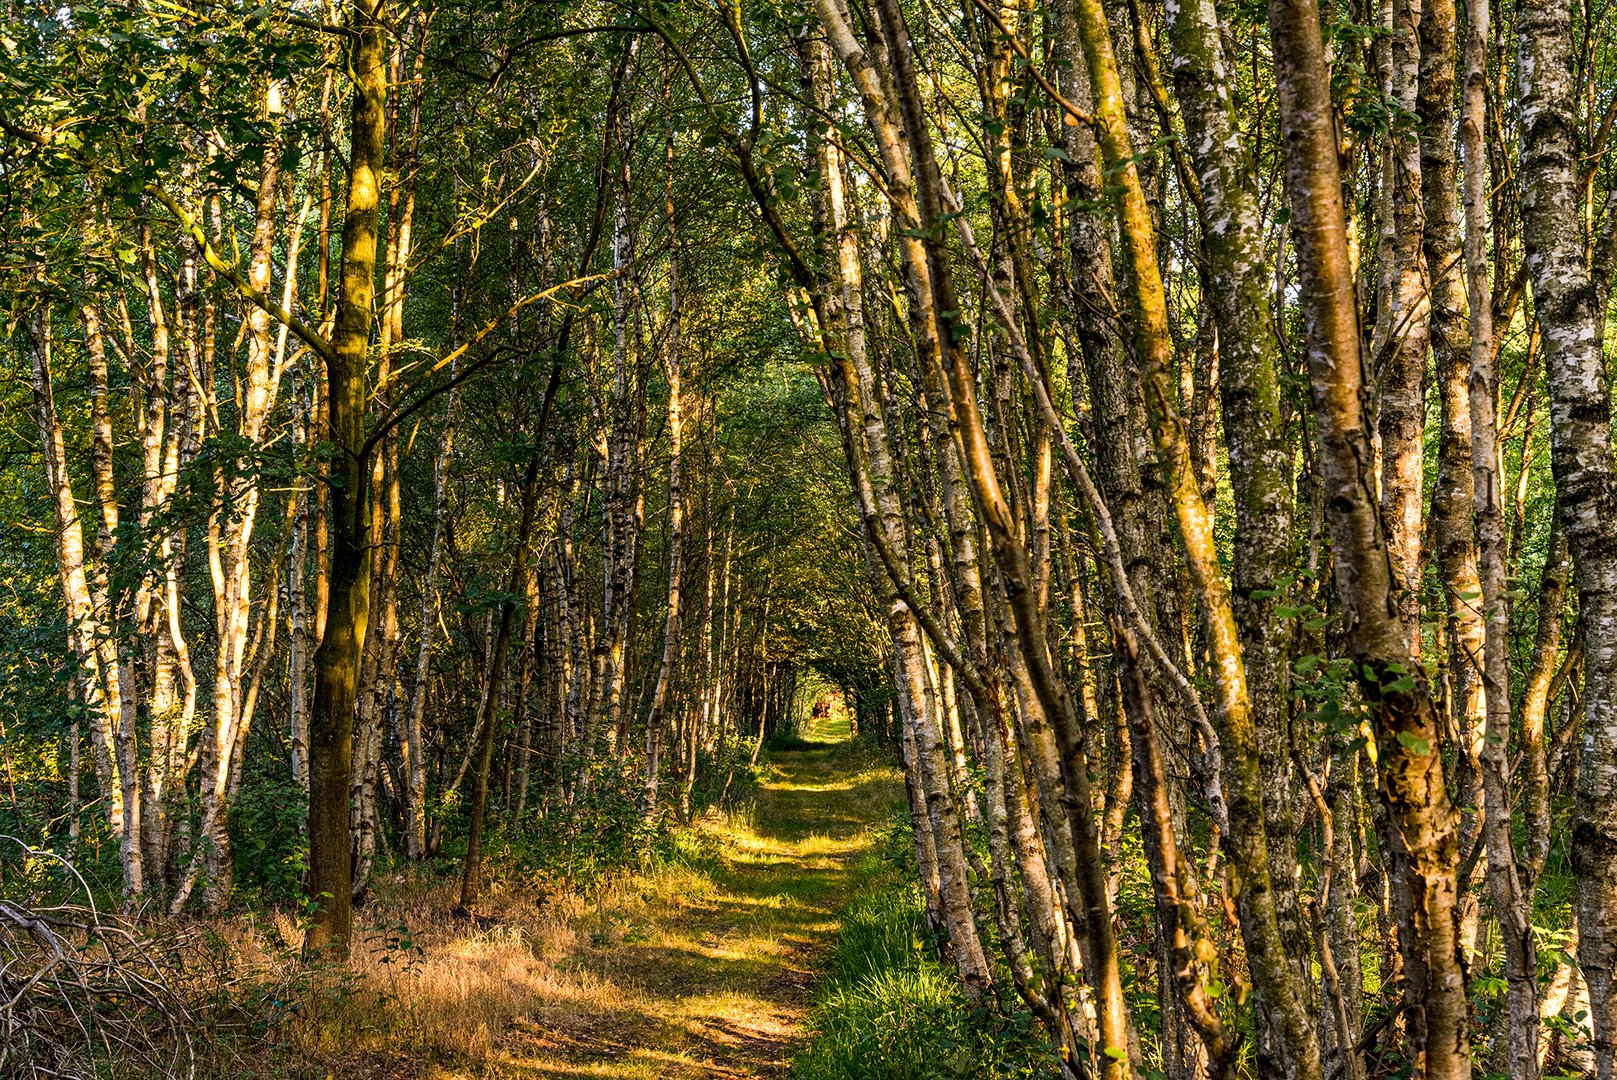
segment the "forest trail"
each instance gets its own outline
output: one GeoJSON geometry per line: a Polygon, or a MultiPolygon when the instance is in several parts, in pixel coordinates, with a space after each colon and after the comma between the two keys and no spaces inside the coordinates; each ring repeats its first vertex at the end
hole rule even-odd
{"type": "MultiPolygon", "coordinates": [[[[891,767],[873,767],[846,743],[772,753],[753,813],[706,827],[718,851],[694,873],[662,872],[642,880],[636,893],[604,897],[583,915],[572,942],[545,963],[559,975],[494,1043],[485,1074],[508,1078],[730,1078],[785,1076],[787,1056],[804,1041],[809,1004],[838,930],[837,914],[850,898],[853,864],[871,845],[872,826],[890,818],[903,799],[899,776],[891,767]]],[[[441,1069],[427,1075],[445,1080],[463,1074],[441,1069]]]]}

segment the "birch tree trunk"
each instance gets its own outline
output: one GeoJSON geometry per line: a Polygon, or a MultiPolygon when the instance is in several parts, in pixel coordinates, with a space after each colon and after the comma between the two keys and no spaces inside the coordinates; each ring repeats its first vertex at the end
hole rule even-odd
{"type": "MultiPolygon", "coordinates": [[[[1195,0],[1165,8],[1173,51],[1173,77],[1185,120],[1188,148],[1202,192],[1201,241],[1206,260],[1204,301],[1217,327],[1219,383],[1235,508],[1232,596],[1257,743],[1263,820],[1278,929],[1291,961],[1294,991],[1305,992],[1312,982],[1308,946],[1297,894],[1297,859],[1291,840],[1296,831],[1288,714],[1288,633],[1274,613],[1282,581],[1292,572],[1290,459],[1285,446],[1278,365],[1279,343],[1268,319],[1270,268],[1263,255],[1262,224],[1256,206],[1250,157],[1240,128],[1216,8],[1211,0],[1195,0]]],[[[1277,1006],[1264,994],[1257,1007],[1267,1015],[1277,1006]]]]}
{"type": "MultiPolygon", "coordinates": [[[[246,667],[252,596],[249,557],[261,492],[244,460],[214,470],[215,502],[209,521],[207,555],[213,585],[216,638],[211,722],[204,731],[201,750],[199,846],[169,905],[172,914],[181,912],[200,876],[204,876],[204,905],[217,912],[228,899],[234,881],[228,821],[231,782],[246,720],[243,709],[248,671],[246,667]]],[[[274,356],[271,315],[261,304],[245,304],[246,362],[236,436],[245,447],[259,447],[277,396],[280,372],[274,356]]],[[[261,172],[246,282],[261,296],[269,296],[277,227],[280,140],[272,138],[261,172]]],[[[271,125],[278,120],[266,110],[272,83],[259,96],[271,125]]]]}
{"type": "Polygon", "coordinates": [[[1320,483],[1328,506],[1337,598],[1343,611],[1346,650],[1360,673],[1360,689],[1370,710],[1379,753],[1378,788],[1393,824],[1391,857],[1403,915],[1401,934],[1411,1008],[1410,1031],[1416,1076],[1440,1080],[1465,1080],[1470,1074],[1468,1010],[1457,929],[1457,842],[1455,814],[1447,796],[1435,712],[1420,668],[1411,652],[1399,598],[1403,583],[1396,577],[1374,493],[1369,429],[1363,412],[1364,368],[1352,265],[1349,258],[1338,152],[1318,7],[1313,0],[1270,0],[1269,11],[1305,327],[1314,418],[1319,442],[1320,483]]]}
{"type": "Polygon", "coordinates": [[[1379,444],[1381,517],[1405,624],[1408,652],[1419,655],[1419,592],[1422,538],[1425,410],[1429,304],[1422,240],[1425,226],[1422,195],[1420,142],[1414,125],[1419,87],[1419,28],[1423,0],[1391,0],[1385,88],[1393,109],[1383,150],[1383,266],[1387,281],[1384,312],[1370,346],[1376,391],[1376,433],[1379,444]]]}
{"type": "Polygon", "coordinates": [[[1583,252],[1575,116],[1571,7],[1557,0],[1520,0],[1516,9],[1521,137],[1522,238],[1538,323],[1541,328],[1551,407],[1551,456],[1561,518],[1573,559],[1580,601],[1585,670],[1584,741],[1579,763],[1571,858],[1578,881],[1579,959],[1588,992],[1598,1078],[1609,1080],[1617,1069],[1617,776],[1617,531],[1617,472],[1610,441],[1611,404],[1600,333],[1604,319],[1583,252]]]}
{"type": "Polygon", "coordinates": [[[70,479],[63,432],[56,408],[52,382],[53,329],[47,299],[41,296],[27,324],[35,417],[44,453],[47,485],[53,503],[57,568],[69,629],[69,637],[81,669],[81,691],[89,713],[92,754],[110,829],[118,841],[125,899],[132,902],[143,887],[137,788],[118,747],[123,718],[116,646],[111,627],[102,628],[101,613],[106,610],[105,599],[98,605],[92,596],[86,572],[82,524],[70,479]]]}
{"type": "Polygon", "coordinates": [[[668,573],[663,648],[646,729],[644,776],[641,811],[648,823],[656,819],[661,757],[665,741],[666,713],[673,670],[678,660],[681,628],[684,521],[684,498],[681,473],[683,436],[678,258],[675,206],[673,200],[673,136],[671,127],[667,139],[666,211],[668,216],[670,253],[668,325],[666,331],[664,368],[668,383],[669,492],[668,573]]]}
{"type": "MultiPolygon", "coordinates": [[[[439,581],[448,509],[448,480],[454,449],[459,398],[458,387],[448,391],[442,435],[434,465],[433,530],[425,579],[422,588],[420,630],[411,695],[405,714],[403,749],[406,784],[406,851],[409,859],[418,860],[426,855],[426,772],[424,756],[423,724],[428,690],[432,650],[439,617],[439,581]]],[[[457,370],[451,366],[451,379],[457,370]]]]}
{"type": "Polygon", "coordinates": [[[1104,11],[1098,0],[1073,0],[1074,26],[1082,43],[1095,99],[1096,135],[1121,230],[1120,259],[1135,361],[1138,365],[1158,457],[1169,484],[1170,498],[1204,617],[1212,666],[1230,823],[1230,866],[1249,966],[1276,1029],[1276,1039],[1286,1075],[1301,1080],[1317,1080],[1322,1074],[1317,1036],[1311,1014],[1308,969],[1283,938],[1271,870],[1256,727],[1247,686],[1244,658],[1233,607],[1214,544],[1211,516],[1201,495],[1169,377],[1172,341],[1168,331],[1166,301],[1155,249],[1155,230],[1137,172],[1123,108],[1122,88],[1104,11]]]}

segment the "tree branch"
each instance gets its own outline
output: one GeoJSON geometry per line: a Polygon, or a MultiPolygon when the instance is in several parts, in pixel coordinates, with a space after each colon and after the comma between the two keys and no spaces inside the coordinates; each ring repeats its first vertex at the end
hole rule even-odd
{"type": "Polygon", "coordinates": [[[209,266],[220,276],[230,283],[240,295],[275,318],[288,328],[325,360],[330,361],[334,355],[334,348],[325,337],[284,308],[272,298],[255,288],[215,251],[202,228],[177,200],[154,184],[147,184],[144,189],[147,194],[162,203],[190,235],[209,266]]]}

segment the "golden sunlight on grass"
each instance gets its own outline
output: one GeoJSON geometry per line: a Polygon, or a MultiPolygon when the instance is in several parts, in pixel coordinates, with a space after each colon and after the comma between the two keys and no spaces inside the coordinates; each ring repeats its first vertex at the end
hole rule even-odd
{"type": "MultiPolygon", "coordinates": [[[[890,817],[903,795],[895,770],[867,765],[845,746],[776,754],[756,805],[727,817],[712,817],[696,825],[696,856],[608,880],[589,894],[495,894],[477,928],[446,917],[453,899],[445,890],[408,879],[389,882],[369,920],[392,929],[372,933],[357,946],[350,974],[323,973],[297,996],[304,1004],[290,1038],[311,1057],[327,1063],[317,1075],[435,1080],[748,1077],[784,1076],[787,1058],[804,1037],[802,1029],[824,954],[834,944],[838,911],[848,898],[850,864],[869,847],[871,826],[890,817]]],[[[296,927],[287,923],[234,932],[233,950],[270,962],[298,945],[296,927]]]]}

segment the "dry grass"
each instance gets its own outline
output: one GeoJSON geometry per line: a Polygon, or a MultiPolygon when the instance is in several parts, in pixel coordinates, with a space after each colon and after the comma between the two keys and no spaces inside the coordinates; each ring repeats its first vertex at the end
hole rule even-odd
{"type": "Polygon", "coordinates": [[[295,963],[299,929],[289,918],[217,926],[217,946],[239,981],[293,1004],[268,1038],[232,1040],[232,1075],[303,1077],[390,1077],[441,1080],[480,1077],[741,1077],[785,1074],[785,1057],[798,1042],[822,955],[834,939],[837,911],[846,899],[849,862],[869,846],[869,825],[889,817],[900,789],[893,770],[863,766],[840,750],[782,754],[754,809],[701,822],[687,844],[688,858],[604,879],[589,894],[494,891],[475,925],[452,917],[453,883],[400,874],[380,881],[348,968],[309,971],[295,963]]]}

